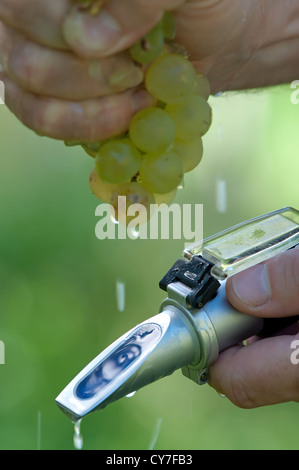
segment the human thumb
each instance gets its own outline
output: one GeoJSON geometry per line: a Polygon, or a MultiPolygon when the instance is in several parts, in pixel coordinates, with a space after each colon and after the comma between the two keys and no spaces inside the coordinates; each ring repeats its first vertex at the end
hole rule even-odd
{"type": "Polygon", "coordinates": [[[227,280],[226,287],[226,291],[228,299],[233,306],[238,310],[252,315],[264,317],[276,317],[289,316],[299,314],[299,245],[298,247],[289,250],[233,276],[227,280]]]}

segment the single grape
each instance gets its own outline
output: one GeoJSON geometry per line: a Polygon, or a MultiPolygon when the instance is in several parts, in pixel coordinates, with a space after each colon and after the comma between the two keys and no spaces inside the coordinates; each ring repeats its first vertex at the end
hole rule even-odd
{"type": "Polygon", "coordinates": [[[175,19],[172,13],[170,12],[165,12],[163,15],[161,22],[163,32],[164,36],[165,39],[172,40],[175,38],[176,32],[176,24],[175,19]]]}
{"type": "Polygon", "coordinates": [[[179,156],[174,151],[170,150],[171,151],[166,151],[159,154],[149,154],[145,155],[142,161],[139,174],[142,185],[150,192],[161,194],[168,193],[176,188],[179,184],[183,176],[183,165],[179,156]]]}
{"type": "Polygon", "coordinates": [[[203,146],[202,139],[198,138],[197,140],[185,142],[179,140],[175,140],[173,150],[178,154],[181,159],[185,173],[193,170],[200,162],[202,158],[203,152],[203,146]]]}
{"type": "Polygon", "coordinates": [[[100,142],[90,143],[88,143],[80,141],[72,140],[74,141],[64,141],[64,144],[69,147],[74,146],[81,146],[86,152],[86,153],[94,158],[96,155],[96,154],[98,151],[101,144],[100,142]]]}
{"type": "Polygon", "coordinates": [[[157,204],[169,204],[175,197],[177,193],[177,188],[176,188],[168,193],[163,194],[159,194],[155,193],[154,195],[156,203],[157,204]]]}
{"type": "Polygon", "coordinates": [[[181,105],[167,105],[165,109],[175,122],[176,130],[176,138],[185,141],[194,140],[203,135],[207,132],[211,124],[212,116],[211,108],[205,99],[200,96],[194,96],[181,105]]]}
{"type": "Polygon", "coordinates": [[[106,143],[102,145],[96,156],[96,167],[100,178],[107,182],[119,184],[129,182],[134,175],[138,172],[141,161],[141,155],[137,148],[131,143],[130,139],[124,138],[119,139],[115,138],[116,139],[111,139],[106,143]]]}
{"type": "Polygon", "coordinates": [[[146,64],[156,59],[162,51],[164,46],[164,38],[163,31],[161,23],[158,23],[150,32],[145,35],[145,37],[136,42],[129,50],[130,55],[135,61],[141,64],[146,64]]]}
{"type": "Polygon", "coordinates": [[[85,143],[81,144],[86,153],[93,158],[95,158],[96,157],[101,145],[103,145],[99,142],[95,142],[97,143],[85,143]]]}
{"type": "Polygon", "coordinates": [[[99,176],[97,171],[95,167],[91,172],[89,179],[89,185],[92,192],[97,198],[104,202],[105,202],[109,203],[112,195],[115,190],[117,189],[118,185],[111,183],[106,182],[102,180],[99,176]]]}
{"type": "Polygon", "coordinates": [[[201,96],[207,100],[208,100],[211,91],[210,89],[210,85],[208,80],[205,76],[198,72],[197,71],[196,78],[196,83],[195,94],[201,96]]]}
{"type": "Polygon", "coordinates": [[[192,64],[182,56],[178,54],[167,54],[160,57],[151,64],[146,73],[145,82],[147,90],[157,99],[163,102],[173,104],[178,104],[187,100],[194,92],[196,85],[196,74],[192,64]]]}
{"type": "Polygon", "coordinates": [[[155,199],[153,195],[144,188],[140,183],[136,182],[132,182],[124,184],[118,186],[113,193],[110,198],[110,202],[113,207],[115,212],[115,216],[116,220],[123,224],[125,223],[127,224],[134,219],[139,215],[141,223],[146,223],[150,216],[150,205],[155,203],[155,199]],[[128,216],[127,213],[129,207],[134,204],[138,204],[142,205],[144,209],[140,210],[141,208],[136,207],[136,214],[128,216]],[[119,198],[119,196],[125,196],[125,200],[119,198]]]}
{"type": "Polygon", "coordinates": [[[173,143],[175,135],[175,125],[168,113],[159,108],[150,107],[140,111],[132,118],[129,129],[129,134],[132,141],[137,148],[148,153],[158,153],[168,148],[173,143]]]}

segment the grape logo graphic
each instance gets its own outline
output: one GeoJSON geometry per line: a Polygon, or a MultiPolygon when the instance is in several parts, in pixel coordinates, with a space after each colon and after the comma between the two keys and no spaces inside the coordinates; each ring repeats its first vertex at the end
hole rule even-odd
{"type": "Polygon", "coordinates": [[[3,82],[1,80],[0,82],[0,104],[5,104],[5,87],[3,82]]]}
{"type": "Polygon", "coordinates": [[[5,346],[3,342],[4,341],[0,341],[0,365],[6,364],[5,363],[5,346]]]}

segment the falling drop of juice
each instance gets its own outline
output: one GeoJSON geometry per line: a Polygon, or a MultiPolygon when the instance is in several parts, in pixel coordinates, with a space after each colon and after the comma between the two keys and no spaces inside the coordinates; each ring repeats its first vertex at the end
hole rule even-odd
{"type": "Polygon", "coordinates": [[[227,185],[225,180],[220,180],[219,178],[216,183],[216,201],[217,211],[220,213],[225,213],[227,210],[227,185]]]}
{"type": "Polygon", "coordinates": [[[75,449],[80,450],[83,448],[83,438],[81,432],[81,423],[82,419],[81,419],[74,423],[74,434],[73,441],[75,449]]]}
{"type": "Polygon", "coordinates": [[[116,281],[116,295],[117,307],[120,312],[123,312],[125,308],[125,283],[122,279],[118,278],[116,281]]]}

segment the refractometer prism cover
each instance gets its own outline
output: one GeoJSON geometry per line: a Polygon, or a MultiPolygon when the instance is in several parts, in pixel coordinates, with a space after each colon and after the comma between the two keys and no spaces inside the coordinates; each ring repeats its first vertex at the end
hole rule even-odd
{"type": "Polygon", "coordinates": [[[271,257],[278,253],[294,246],[298,242],[299,228],[299,211],[292,208],[285,208],[250,220],[237,225],[216,235],[207,238],[200,243],[196,243],[187,248],[184,253],[186,258],[190,259],[195,255],[199,255],[214,265],[210,272],[215,278],[222,279],[237,273],[271,257]]]}

